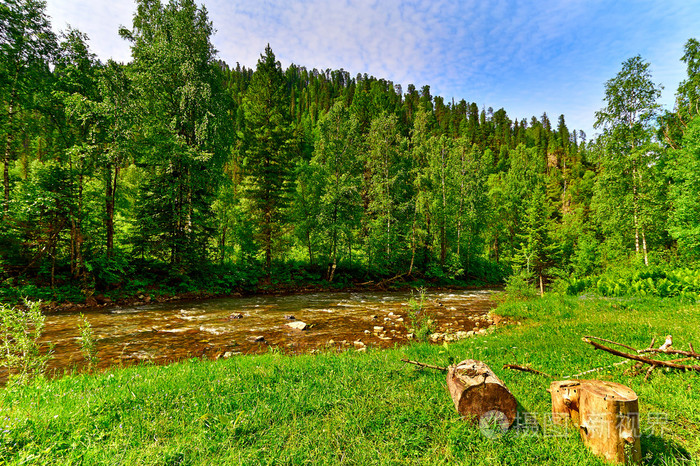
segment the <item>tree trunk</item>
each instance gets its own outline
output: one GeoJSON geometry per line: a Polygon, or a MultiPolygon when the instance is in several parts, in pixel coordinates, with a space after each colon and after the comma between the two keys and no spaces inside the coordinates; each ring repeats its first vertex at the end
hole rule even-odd
{"type": "Polygon", "coordinates": [[[544,292],[543,275],[540,272],[539,277],[540,295],[542,298],[544,294],[544,292]]]}
{"type": "Polygon", "coordinates": [[[633,171],[633,219],[635,235],[635,250],[637,257],[640,252],[639,223],[638,190],[636,180],[636,168],[633,171]]]}
{"type": "Polygon", "coordinates": [[[610,462],[627,463],[637,463],[641,461],[641,452],[638,413],[638,399],[636,393],[624,385],[611,382],[594,380],[569,380],[552,382],[549,390],[552,397],[552,412],[554,423],[564,424],[569,418],[575,426],[579,428],[583,442],[594,454],[610,462]]]}
{"type": "Polygon", "coordinates": [[[13,110],[13,106],[10,102],[9,108],[7,125],[8,131],[6,138],[6,143],[3,162],[4,166],[3,182],[4,190],[3,217],[7,217],[9,210],[10,189],[9,176],[9,168],[11,151],[13,136],[12,120],[13,110]]]}
{"type": "Polygon", "coordinates": [[[516,418],[517,410],[517,403],[515,399],[502,382],[484,362],[468,359],[448,368],[447,381],[448,388],[456,409],[465,418],[471,418],[478,422],[483,420],[488,421],[496,420],[504,430],[510,427],[516,418]]]}

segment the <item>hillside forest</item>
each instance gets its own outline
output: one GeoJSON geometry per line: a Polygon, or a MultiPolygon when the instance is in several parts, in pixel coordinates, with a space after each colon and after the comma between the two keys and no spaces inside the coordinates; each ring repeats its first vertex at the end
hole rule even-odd
{"type": "Polygon", "coordinates": [[[616,267],[635,269],[698,264],[700,247],[700,42],[689,38],[683,50],[672,50],[687,66],[687,78],[678,85],[675,108],[666,112],[657,102],[661,92],[645,60],[638,55],[622,62],[619,73],[604,84],[604,102],[596,117],[597,138],[567,127],[564,115],[512,118],[505,109],[432,95],[430,87],[401,86],[375,76],[291,65],[284,70],[268,45],[254,69],[219,61],[211,40],[215,27],[195,0],[138,0],[132,26],[117,33],[132,46],[130,63],[100,62],[90,50],[87,36],[74,28],[54,35],[42,0],[10,0],[0,3],[0,127],[2,182],[0,201],[0,287],[5,299],[33,296],[78,301],[93,293],[209,290],[219,294],[260,284],[323,283],[343,286],[398,278],[440,283],[499,283],[516,271],[538,288],[591,276],[616,267]]]}

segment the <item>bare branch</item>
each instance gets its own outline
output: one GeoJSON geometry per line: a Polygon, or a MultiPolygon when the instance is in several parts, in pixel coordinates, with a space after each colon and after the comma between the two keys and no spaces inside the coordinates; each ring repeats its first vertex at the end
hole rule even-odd
{"type": "Polygon", "coordinates": [[[412,364],[422,367],[438,370],[447,372],[448,368],[434,365],[427,364],[416,361],[405,359],[401,359],[401,361],[405,363],[412,364]]]}
{"type": "Polygon", "coordinates": [[[686,370],[692,370],[700,372],[700,365],[685,365],[679,364],[669,361],[664,361],[656,360],[641,356],[626,353],[610,348],[604,346],[596,342],[592,341],[585,336],[582,340],[587,343],[591,344],[594,348],[602,350],[617,356],[641,362],[655,366],[660,366],[686,370]]]}
{"type": "Polygon", "coordinates": [[[525,372],[527,372],[547,377],[552,378],[552,376],[548,374],[535,369],[529,368],[531,367],[522,366],[511,364],[506,364],[502,367],[505,369],[506,368],[520,371],[525,372]]]}

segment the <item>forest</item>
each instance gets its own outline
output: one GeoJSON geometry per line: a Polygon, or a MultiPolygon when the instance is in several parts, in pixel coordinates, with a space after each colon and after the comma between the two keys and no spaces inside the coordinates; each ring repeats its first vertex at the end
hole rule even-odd
{"type": "Polygon", "coordinates": [[[432,96],[430,87],[401,86],[375,76],[291,65],[284,70],[268,45],[254,69],[222,62],[211,43],[214,27],[205,9],[192,0],[138,0],[132,26],[117,33],[132,45],[130,63],[100,62],[90,50],[87,36],[74,28],[55,35],[41,0],[11,0],[0,3],[0,140],[2,144],[2,205],[0,215],[0,277],[3,300],[26,296],[79,302],[93,293],[163,291],[177,293],[205,290],[223,294],[260,284],[323,283],[340,286],[402,277],[437,283],[497,284],[515,272],[541,289],[561,283],[571,284],[619,267],[637,271],[694,266],[700,257],[700,42],[689,38],[683,50],[674,51],[687,66],[687,78],[678,85],[675,108],[667,112],[658,103],[661,86],[653,81],[649,64],[640,55],[623,61],[619,73],[604,84],[604,103],[596,115],[597,138],[568,128],[563,114],[552,119],[546,114],[519,119],[480,103],[432,96]]]}

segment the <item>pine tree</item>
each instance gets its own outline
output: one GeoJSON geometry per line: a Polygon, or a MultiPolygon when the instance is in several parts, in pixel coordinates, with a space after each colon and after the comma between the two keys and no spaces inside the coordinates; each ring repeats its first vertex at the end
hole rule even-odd
{"type": "Polygon", "coordinates": [[[135,224],[135,242],[141,250],[169,260],[171,264],[197,263],[207,255],[208,242],[213,234],[211,206],[221,174],[226,148],[220,136],[224,124],[215,117],[222,114],[217,107],[223,99],[219,82],[215,78],[215,51],[210,41],[213,29],[205,8],[199,8],[193,0],[172,0],[164,7],[159,1],[139,0],[132,30],[120,29],[120,34],[132,43],[133,62],[129,71],[138,117],[135,123],[141,143],[137,149],[139,165],[145,167],[145,178],[142,183],[135,224]]]}
{"type": "Polygon", "coordinates": [[[274,251],[282,232],[290,199],[290,192],[293,186],[294,147],[295,147],[294,135],[288,110],[289,102],[284,75],[280,65],[268,44],[260,58],[243,102],[244,122],[242,146],[241,151],[244,157],[244,168],[247,196],[250,202],[250,213],[258,228],[257,236],[264,252],[264,262],[266,270],[269,274],[272,264],[274,251]]]}

